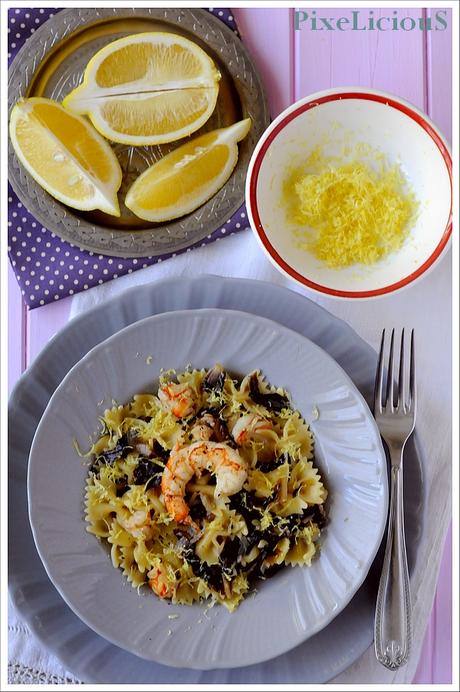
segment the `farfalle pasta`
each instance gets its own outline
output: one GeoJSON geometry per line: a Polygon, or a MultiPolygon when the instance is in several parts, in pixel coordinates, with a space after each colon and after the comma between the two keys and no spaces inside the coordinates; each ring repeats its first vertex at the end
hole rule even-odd
{"type": "Polygon", "coordinates": [[[268,578],[285,565],[310,565],[318,549],[321,530],[326,522],[325,503],[327,491],[314,464],[314,445],[312,433],[299,412],[293,408],[287,393],[268,384],[257,370],[240,380],[231,376],[219,365],[210,369],[163,373],[156,394],[137,394],[130,403],[104,411],[101,433],[88,454],[91,460],[86,489],[86,529],[109,544],[113,566],[121,569],[134,588],[146,585],[159,597],[182,605],[208,599],[234,610],[256,581],[268,578]]]}

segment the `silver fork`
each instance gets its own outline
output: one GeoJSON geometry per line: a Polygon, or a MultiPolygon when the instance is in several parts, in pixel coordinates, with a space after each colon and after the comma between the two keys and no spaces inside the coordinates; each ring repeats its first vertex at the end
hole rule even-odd
{"type": "Polygon", "coordinates": [[[415,426],[416,410],[416,397],[414,331],[411,332],[409,365],[404,354],[404,328],[401,334],[398,381],[397,386],[395,381],[394,328],[391,333],[386,385],[384,387],[384,362],[385,330],[383,330],[376,376],[374,402],[374,416],[381,435],[388,449],[391,465],[390,500],[387,540],[381,577],[377,597],[374,632],[376,658],[386,667],[393,670],[407,663],[411,645],[411,610],[410,589],[404,528],[403,485],[403,453],[405,445],[415,426]]]}

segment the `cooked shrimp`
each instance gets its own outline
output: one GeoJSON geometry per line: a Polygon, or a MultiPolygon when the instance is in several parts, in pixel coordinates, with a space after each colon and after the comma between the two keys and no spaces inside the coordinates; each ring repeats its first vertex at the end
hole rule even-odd
{"type": "Polygon", "coordinates": [[[154,567],[148,572],[149,581],[148,582],[151,589],[161,598],[170,598],[173,594],[174,590],[168,580],[166,569],[161,565],[154,567]]]}
{"type": "Polygon", "coordinates": [[[131,514],[127,510],[124,514],[120,512],[117,517],[120,525],[130,534],[134,537],[147,539],[152,537],[153,531],[151,524],[151,519],[149,509],[140,509],[131,514]]]}
{"type": "Polygon", "coordinates": [[[189,508],[185,500],[186,485],[194,475],[200,475],[203,470],[215,471],[216,479],[215,496],[235,494],[240,491],[247,477],[247,470],[246,463],[237,451],[225,444],[207,441],[198,441],[186,447],[173,449],[163,473],[161,486],[167,511],[178,522],[196,526],[189,516],[189,508]]]}
{"type": "Polygon", "coordinates": [[[195,424],[192,428],[190,432],[193,440],[200,441],[210,441],[213,435],[216,423],[215,417],[210,413],[205,413],[197,420],[195,424]]]}
{"type": "Polygon", "coordinates": [[[238,419],[232,429],[232,436],[234,440],[238,445],[243,446],[253,441],[255,442],[262,443],[263,447],[258,453],[259,459],[265,460],[273,455],[277,440],[277,436],[273,428],[272,422],[263,418],[257,414],[251,413],[244,415],[238,419]]]}
{"type": "Polygon", "coordinates": [[[222,442],[230,436],[226,424],[219,417],[208,411],[200,416],[195,423],[190,432],[193,440],[200,440],[207,441],[212,440],[218,442],[222,442]]]}
{"type": "Polygon", "coordinates": [[[170,412],[178,418],[183,418],[193,414],[197,410],[198,404],[195,394],[191,386],[185,383],[171,383],[161,386],[158,392],[158,396],[162,405],[165,410],[170,412]]]}

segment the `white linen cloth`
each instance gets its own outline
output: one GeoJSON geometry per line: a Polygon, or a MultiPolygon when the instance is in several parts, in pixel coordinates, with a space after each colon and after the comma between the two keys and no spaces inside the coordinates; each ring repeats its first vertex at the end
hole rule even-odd
{"type": "MultiPolygon", "coordinates": [[[[376,661],[373,648],[369,648],[353,665],[329,683],[336,684],[411,684],[415,674],[434,597],[442,553],[451,514],[451,258],[450,251],[435,269],[419,282],[394,295],[365,301],[340,300],[316,294],[299,286],[281,274],[267,259],[249,229],[237,234],[89,290],[74,297],[71,310],[72,317],[134,285],[139,285],[173,276],[207,274],[258,279],[272,282],[300,292],[352,326],[355,331],[378,351],[382,327],[415,327],[418,391],[417,429],[425,455],[426,516],[437,520],[427,520],[411,582],[413,614],[413,646],[409,662],[396,672],[388,671],[376,661]]],[[[57,660],[40,645],[11,608],[10,619],[10,682],[77,682],[72,674],[64,670],[57,660]]]]}

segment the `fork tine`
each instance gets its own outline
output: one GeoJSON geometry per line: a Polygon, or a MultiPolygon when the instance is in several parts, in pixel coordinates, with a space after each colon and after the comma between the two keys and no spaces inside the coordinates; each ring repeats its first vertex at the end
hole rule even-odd
{"type": "Polygon", "coordinates": [[[415,346],[414,329],[412,329],[411,334],[410,361],[409,391],[410,399],[409,408],[414,408],[416,404],[416,379],[415,352],[415,346]]]}
{"type": "Polygon", "coordinates": [[[390,345],[389,359],[387,377],[386,399],[385,404],[386,408],[390,403],[390,410],[393,411],[394,409],[394,333],[395,331],[393,327],[391,334],[390,345]]]}
{"type": "Polygon", "coordinates": [[[383,329],[382,334],[376,375],[374,393],[374,413],[377,412],[382,413],[382,401],[383,379],[383,359],[385,336],[385,329],[383,329]]]}
{"type": "Polygon", "coordinates": [[[407,405],[407,394],[406,379],[404,369],[405,364],[404,351],[404,327],[401,332],[400,347],[399,377],[398,392],[398,399],[397,404],[398,410],[405,412],[407,405]]]}

